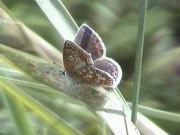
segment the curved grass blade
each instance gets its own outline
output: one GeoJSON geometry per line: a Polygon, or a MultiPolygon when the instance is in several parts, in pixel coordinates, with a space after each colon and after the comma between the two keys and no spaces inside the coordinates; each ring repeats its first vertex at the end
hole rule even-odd
{"type": "MultiPolygon", "coordinates": [[[[12,38],[16,40],[14,41],[18,43],[12,43],[8,42],[8,46],[13,46],[11,47],[17,48],[24,51],[30,50],[34,53],[37,54],[43,58],[50,61],[54,60],[59,61],[61,62],[61,66],[63,62],[62,59],[62,55],[59,51],[38,35],[31,30],[20,21],[11,14],[8,9],[3,3],[4,2],[0,1],[1,12],[0,17],[0,26],[2,30],[2,32],[7,32],[7,35],[9,40],[12,38]],[[28,43],[28,47],[27,45],[28,43]]],[[[1,33],[2,35],[4,34],[2,33],[1,33]]]]}
{"type": "Polygon", "coordinates": [[[180,114],[174,113],[169,112],[156,109],[153,108],[140,105],[138,105],[138,111],[140,111],[140,112],[150,116],[163,119],[176,122],[180,123],[180,114]]]}
{"type": "Polygon", "coordinates": [[[54,26],[56,29],[61,35],[64,39],[68,39],[73,41],[74,39],[74,35],[76,34],[78,27],[73,19],[63,4],[60,0],[36,0],[36,1],[39,6],[43,11],[54,26]]]}
{"type": "MultiPolygon", "coordinates": [[[[0,76],[0,81],[9,81],[18,87],[18,89],[22,89],[24,91],[39,102],[46,106],[47,108],[61,116],[63,116],[62,118],[69,121],[73,121],[68,123],[75,123],[72,125],[79,129],[83,132],[87,133],[86,131],[91,132],[87,134],[98,134],[102,133],[102,128],[105,123],[97,117],[97,115],[88,109],[89,107],[78,100],[64,94],[50,87],[33,81],[26,78],[24,78],[23,74],[19,74],[17,71],[17,80],[15,74],[11,76],[12,71],[8,70],[4,70],[8,73],[2,73],[2,76],[0,76]],[[86,125],[80,127],[79,128],[78,123],[86,123],[86,125]],[[7,72],[11,71],[10,72],[10,73],[7,72]]],[[[111,135],[107,133],[110,132],[109,127],[108,129],[106,125],[106,134],[111,135]]]]}
{"type": "Polygon", "coordinates": [[[40,117],[50,125],[56,129],[57,133],[65,135],[82,135],[82,133],[78,131],[67,123],[61,118],[47,108],[41,104],[39,102],[28,95],[21,90],[11,86],[5,82],[0,82],[0,86],[8,93],[12,95],[14,97],[18,99],[35,112],[40,117]]]}
{"type": "Polygon", "coordinates": [[[12,96],[8,94],[9,93],[5,91],[1,91],[3,99],[3,100],[9,111],[16,126],[17,131],[19,135],[34,135],[32,127],[29,120],[27,116],[23,105],[19,101],[19,100],[12,98],[12,96]]]}
{"type": "Polygon", "coordinates": [[[1,44],[0,47],[1,60],[2,59],[4,59],[4,62],[9,63],[15,67],[26,73],[26,75],[30,76],[39,81],[41,81],[55,88],[62,90],[64,85],[62,78],[59,77],[59,67],[50,63],[44,60],[26,53],[22,52],[12,48],[5,46],[1,44]]]}
{"type": "Polygon", "coordinates": [[[137,126],[140,131],[145,135],[169,135],[167,132],[160,128],[159,127],[159,126],[150,120],[146,117],[140,113],[137,113],[138,121],[137,126]]]}

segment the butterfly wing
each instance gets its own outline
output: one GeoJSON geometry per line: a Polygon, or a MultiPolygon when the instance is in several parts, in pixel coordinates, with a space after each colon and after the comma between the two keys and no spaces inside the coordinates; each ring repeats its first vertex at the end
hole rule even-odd
{"type": "Polygon", "coordinates": [[[89,54],[79,46],[75,43],[68,40],[66,40],[64,44],[63,52],[63,56],[64,66],[67,73],[70,76],[74,79],[78,79],[78,81],[83,83],[95,85],[99,85],[103,86],[112,87],[114,83],[114,80],[112,76],[108,73],[102,70],[95,67],[94,68],[94,63],[92,59],[90,54],[89,54]]]}
{"type": "Polygon", "coordinates": [[[121,79],[122,75],[122,71],[118,63],[116,62],[112,59],[105,57],[98,59],[94,61],[94,65],[95,67],[104,71],[110,74],[113,78],[115,80],[114,85],[114,86],[118,85],[121,79]]]}
{"type": "Polygon", "coordinates": [[[83,83],[94,85],[98,85],[108,87],[113,87],[114,81],[114,80],[110,74],[100,69],[96,68],[92,65],[90,66],[86,66],[80,69],[75,72],[76,76],[80,77],[80,78],[83,83]]]}
{"type": "Polygon", "coordinates": [[[86,24],[82,24],[80,28],[76,35],[74,42],[81,47],[87,52],[91,54],[92,59],[94,60],[105,55],[106,51],[106,49],[103,42],[102,41],[98,34],[88,26],[86,24]]]}
{"type": "Polygon", "coordinates": [[[119,83],[122,76],[122,72],[120,67],[114,60],[109,58],[105,56],[106,50],[104,44],[98,34],[85,24],[83,24],[80,28],[76,35],[74,42],[69,41],[69,40],[65,41],[64,45],[63,54],[64,66],[66,70],[66,71],[70,76],[74,78],[78,78],[79,81],[84,83],[96,85],[101,85],[111,87],[116,87],[118,83],[119,83]]]}
{"type": "Polygon", "coordinates": [[[89,54],[79,46],[75,43],[71,41],[67,40],[64,43],[63,53],[63,57],[64,65],[66,72],[70,75],[74,74],[72,73],[79,69],[85,66],[93,65],[94,63],[92,59],[90,54],[89,54]]]}

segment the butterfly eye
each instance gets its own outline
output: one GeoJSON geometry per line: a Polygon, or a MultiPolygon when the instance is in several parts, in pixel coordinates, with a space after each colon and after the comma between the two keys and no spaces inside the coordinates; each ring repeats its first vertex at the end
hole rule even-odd
{"type": "Polygon", "coordinates": [[[65,76],[65,69],[62,74],[65,76]]]}
{"type": "Polygon", "coordinates": [[[66,72],[65,74],[65,70],[61,70],[59,71],[60,75],[61,75],[65,76],[66,72]]]}

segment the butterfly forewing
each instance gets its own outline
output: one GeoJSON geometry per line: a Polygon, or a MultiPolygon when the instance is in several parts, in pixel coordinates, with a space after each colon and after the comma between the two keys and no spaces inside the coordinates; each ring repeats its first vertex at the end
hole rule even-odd
{"type": "Polygon", "coordinates": [[[83,24],[80,28],[76,35],[74,42],[85,50],[86,52],[91,53],[91,56],[93,60],[94,60],[105,55],[106,51],[104,44],[98,34],[88,26],[85,24],[83,24]]]}
{"type": "Polygon", "coordinates": [[[79,46],[75,43],[68,40],[66,40],[64,44],[63,52],[63,56],[64,66],[67,73],[71,75],[73,72],[85,66],[91,65],[94,64],[90,54],[89,54],[85,51],[79,46]]]}

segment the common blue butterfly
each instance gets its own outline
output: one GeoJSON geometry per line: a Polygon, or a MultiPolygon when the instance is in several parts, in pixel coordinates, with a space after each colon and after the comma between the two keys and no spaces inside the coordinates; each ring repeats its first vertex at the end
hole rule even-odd
{"type": "Polygon", "coordinates": [[[63,58],[65,70],[62,74],[67,78],[68,84],[68,85],[81,84],[85,84],[99,86],[116,88],[119,83],[122,76],[122,71],[120,67],[117,62],[110,58],[106,57],[106,49],[103,42],[102,41],[98,34],[88,26],[84,23],[79,29],[75,37],[74,42],[67,39],[64,43],[63,54],[63,58]]]}

